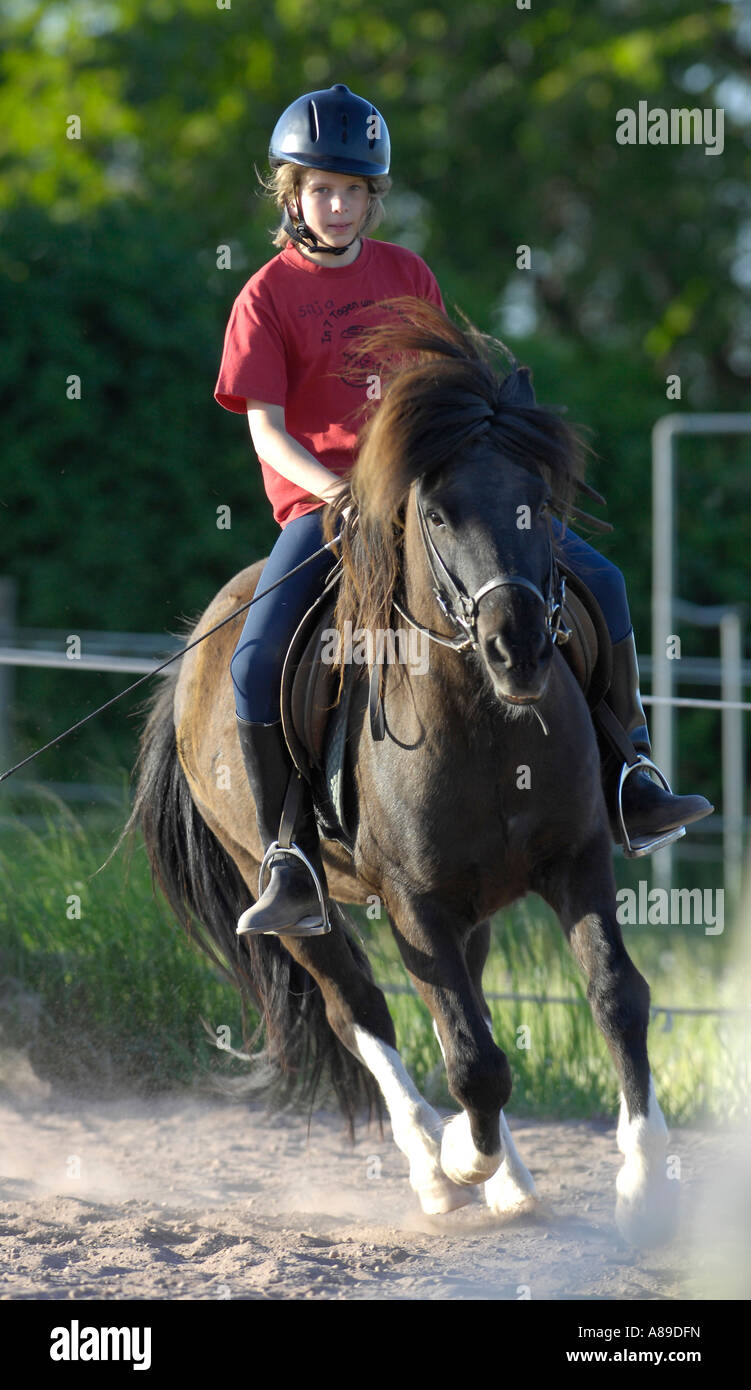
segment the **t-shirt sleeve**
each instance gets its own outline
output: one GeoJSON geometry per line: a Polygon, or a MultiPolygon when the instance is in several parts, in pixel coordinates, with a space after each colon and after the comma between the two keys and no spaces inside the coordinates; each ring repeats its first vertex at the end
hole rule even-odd
{"type": "Polygon", "coordinates": [[[445,313],[446,310],[438,283],[433,273],[424,261],[418,257],[419,264],[418,271],[418,287],[417,292],[420,297],[436,305],[445,313]]]}
{"type": "Polygon", "coordinates": [[[247,397],[274,405],[284,405],[287,393],[287,372],[285,351],[280,327],[271,306],[252,288],[246,287],[235,302],[226,330],[222,359],[214,395],[219,404],[228,410],[245,414],[247,397]]]}

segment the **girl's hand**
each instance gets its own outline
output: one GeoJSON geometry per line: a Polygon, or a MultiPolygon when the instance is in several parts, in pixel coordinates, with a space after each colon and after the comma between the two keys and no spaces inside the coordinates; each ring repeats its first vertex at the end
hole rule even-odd
{"type": "Polygon", "coordinates": [[[339,514],[344,522],[354,508],[354,502],[351,498],[350,490],[348,484],[342,485],[335,492],[325,498],[329,505],[336,506],[340,500],[345,497],[350,497],[350,501],[346,505],[339,514]]]}

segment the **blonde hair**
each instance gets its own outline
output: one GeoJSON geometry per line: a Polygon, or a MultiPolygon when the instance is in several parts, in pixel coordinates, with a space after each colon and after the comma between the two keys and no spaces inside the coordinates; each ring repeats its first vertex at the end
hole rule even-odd
{"type": "MultiPolygon", "coordinates": [[[[308,168],[288,161],[271,171],[271,176],[265,178],[256,167],[256,174],[264,190],[279,210],[283,212],[285,203],[290,204],[297,198],[303,176],[308,168]]],[[[363,234],[379,225],[385,214],[383,200],[392,186],[392,179],[387,175],[379,176],[363,175],[368,187],[369,195],[368,209],[359,233],[363,234]]],[[[272,234],[272,244],[282,249],[288,245],[292,240],[280,225],[272,234]]]]}

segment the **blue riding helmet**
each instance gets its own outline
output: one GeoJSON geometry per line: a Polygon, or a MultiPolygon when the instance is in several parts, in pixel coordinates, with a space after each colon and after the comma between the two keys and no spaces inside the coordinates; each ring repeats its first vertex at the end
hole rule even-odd
{"type": "Polygon", "coordinates": [[[354,173],[364,176],[388,175],[390,163],[390,137],[384,119],[371,103],[353,93],[343,84],[335,84],[331,88],[306,94],[300,97],[287,108],[276,123],[269,146],[269,159],[273,169],[286,162],[343,173],[354,173]]]}

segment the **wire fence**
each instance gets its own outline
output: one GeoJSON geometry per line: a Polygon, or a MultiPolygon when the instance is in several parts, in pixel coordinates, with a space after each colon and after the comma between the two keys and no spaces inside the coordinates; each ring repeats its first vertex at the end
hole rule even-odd
{"type": "MultiPolygon", "coordinates": [[[[662,1031],[670,1031],[672,1027],[672,1018],[679,1015],[692,1016],[741,1017],[751,1021],[751,1008],[666,1006],[650,1005],[650,1018],[654,1021],[662,1015],[666,1021],[662,1031]]],[[[483,990],[483,997],[489,1001],[529,1002],[541,1005],[552,1004],[590,1008],[587,998],[524,993],[489,991],[483,990]]],[[[417,992],[409,985],[376,983],[385,994],[417,996],[417,992]]]]}

